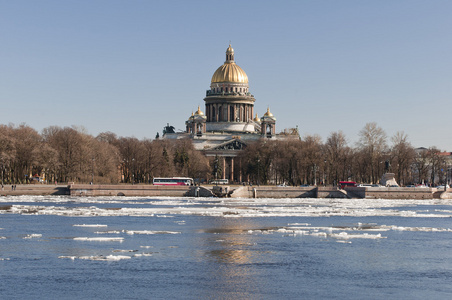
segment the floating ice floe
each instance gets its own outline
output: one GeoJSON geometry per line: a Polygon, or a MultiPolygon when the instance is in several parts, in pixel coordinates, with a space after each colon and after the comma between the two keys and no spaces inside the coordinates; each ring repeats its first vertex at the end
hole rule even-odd
{"type": "Polygon", "coordinates": [[[39,238],[43,237],[42,236],[42,234],[28,234],[22,238],[26,239],[39,238]]]}
{"type": "Polygon", "coordinates": [[[400,231],[411,231],[430,232],[452,232],[452,229],[448,228],[441,228],[423,227],[411,227],[393,226],[388,226],[391,230],[400,231]]]}
{"type": "Polygon", "coordinates": [[[138,253],[133,255],[135,257],[149,256],[152,256],[152,253],[138,253]]]}
{"type": "Polygon", "coordinates": [[[358,223],[354,225],[344,226],[314,227],[312,226],[299,226],[302,224],[296,224],[296,226],[284,227],[279,228],[259,229],[245,231],[249,234],[271,234],[280,233],[284,236],[309,236],[325,238],[331,238],[343,240],[358,239],[381,239],[388,238],[381,235],[381,233],[376,234],[362,233],[356,233],[359,232],[368,231],[379,232],[395,231],[432,232],[452,232],[452,229],[448,228],[417,227],[404,227],[392,225],[382,225],[372,224],[358,223]],[[335,232],[340,231],[339,234],[335,232]]]}
{"type": "Polygon", "coordinates": [[[94,241],[107,242],[112,241],[117,242],[121,242],[125,239],[122,237],[76,237],[72,239],[74,240],[81,241],[94,241]]]}
{"type": "Polygon", "coordinates": [[[72,226],[77,227],[108,227],[108,225],[98,224],[75,224],[72,226]]]}
{"type": "Polygon", "coordinates": [[[387,237],[382,237],[381,234],[370,234],[366,233],[362,234],[350,234],[346,232],[340,232],[342,233],[334,234],[329,234],[328,236],[333,238],[346,240],[359,238],[362,239],[380,239],[385,238],[387,237]]]}
{"type": "Polygon", "coordinates": [[[95,256],[60,256],[57,258],[65,259],[69,259],[73,260],[78,259],[84,260],[103,261],[117,261],[125,259],[131,259],[131,256],[115,255],[111,255],[105,256],[101,255],[97,255],[95,256]]]}
{"type": "Polygon", "coordinates": [[[139,234],[145,235],[160,234],[181,234],[181,232],[165,231],[160,231],[142,230],[125,230],[122,232],[124,232],[130,235],[139,234]]]}
{"type": "Polygon", "coordinates": [[[418,208],[425,205],[432,206],[437,205],[452,206],[452,199],[425,199],[421,200],[405,199],[304,199],[297,198],[269,199],[251,199],[243,198],[214,199],[163,197],[159,199],[147,198],[122,197],[69,197],[65,196],[45,198],[45,201],[58,203],[69,202],[72,206],[50,206],[32,205],[44,201],[42,197],[29,196],[19,201],[15,198],[5,202],[19,203],[4,210],[0,210],[0,214],[14,213],[15,214],[23,214],[96,217],[100,216],[135,216],[158,217],[174,217],[174,215],[191,215],[210,216],[230,218],[253,217],[319,217],[342,216],[356,217],[383,216],[436,218],[452,217],[452,210],[448,209],[438,210],[423,210],[418,208]],[[115,202],[115,209],[102,207],[103,203],[115,202]],[[150,205],[145,207],[132,207],[137,203],[150,205]],[[128,206],[118,209],[117,204],[124,204],[128,206]],[[72,205],[73,200],[81,206],[72,205]],[[89,202],[91,206],[82,205],[89,202]],[[31,205],[23,205],[28,201],[31,205]]]}

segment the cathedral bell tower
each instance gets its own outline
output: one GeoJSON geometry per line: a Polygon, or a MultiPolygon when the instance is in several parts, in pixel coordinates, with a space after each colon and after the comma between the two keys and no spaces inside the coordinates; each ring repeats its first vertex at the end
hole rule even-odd
{"type": "Polygon", "coordinates": [[[199,137],[206,133],[206,117],[202,111],[201,110],[199,106],[198,105],[198,110],[193,115],[193,113],[185,123],[186,123],[186,132],[191,134],[195,136],[195,135],[199,137]]]}

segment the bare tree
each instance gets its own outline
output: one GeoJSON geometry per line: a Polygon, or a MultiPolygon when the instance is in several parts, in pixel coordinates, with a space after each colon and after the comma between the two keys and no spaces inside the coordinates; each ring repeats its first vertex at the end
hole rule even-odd
{"type": "Polygon", "coordinates": [[[121,163],[122,177],[122,181],[126,183],[132,183],[139,182],[144,179],[141,177],[142,171],[142,163],[144,160],[143,158],[145,151],[143,144],[136,138],[127,138],[121,137],[118,141],[118,148],[120,156],[121,163]]]}
{"type": "Polygon", "coordinates": [[[396,179],[398,180],[399,184],[406,185],[411,179],[410,173],[411,169],[410,168],[413,162],[415,155],[414,149],[408,141],[408,136],[403,132],[397,132],[391,139],[392,143],[391,154],[391,162],[392,170],[396,175],[396,179]]]}
{"type": "Polygon", "coordinates": [[[36,170],[35,167],[37,163],[37,154],[39,149],[41,145],[41,137],[36,130],[24,124],[22,124],[17,127],[13,128],[14,140],[16,155],[15,154],[14,166],[15,174],[14,182],[27,182],[36,170]]]}
{"type": "Polygon", "coordinates": [[[316,135],[308,135],[303,138],[301,145],[301,163],[300,168],[302,173],[304,173],[304,183],[307,183],[316,185],[320,181],[320,168],[323,162],[322,157],[322,150],[321,152],[322,145],[320,136],[316,135]]]}
{"type": "Polygon", "coordinates": [[[429,167],[428,154],[429,154],[427,149],[417,149],[417,153],[415,154],[414,161],[412,167],[413,178],[413,182],[415,182],[423,184],[427,183],[429,178],[429,167]]]}
{"type": "Polygon", "coordinates": [[[324,147],[326,164],[327,166],[329,177],[333,183],[337,184],[341,180],[346,180],[349,174],[347,166],[349,149],[347,146],[346,138],[342,131],[340,131],[331,133],[326,142],[324,147]]]}
{"type": "Polygon", "coordinates": [[[372,183],[378,182],[382,174],[384,162],[384,155],[387,150],[386,134],[382,128],[377,126],[378,125],[374,122],[371,123],[367,123],[364,128],[360,131],[359,135],[360,137],[357,146],[361,150],[363,157],[363,162],[368,168],[368,177],[372,183]]]}
{"type": "Polygon", "coordinates": [[[15,160],[16,154],[15,141],[11,126],[0,125],[0,151],[1,177],[2,185],[7,182],[12,184],[12,176],[13,164],[15,160]]]}
{"type": "Polygon", "coordinates": [[[434,147],[430,147],[427,152],[427,159],[429,163],[430,167],[430,184],[434,185],[437,181],[441,181],[441,177],[443,172],[441,172],[441,169],[444,164],[444,156],[443,158],[440,154],[441,151],[438,148],[434,147]]]}
{"type": "Polygon", "coordinates": [[[56,175],[56,181],[77,181],[86,180],[86,174],[82,174],[82,172],[89,168],[84,165],[83,159],[87,150],[86,139],[78,132],[74,128],[66,127],[62,128],[53,126],[43,130],[43,135],[44,141],[58,153],[59,168],[56,175]]]}

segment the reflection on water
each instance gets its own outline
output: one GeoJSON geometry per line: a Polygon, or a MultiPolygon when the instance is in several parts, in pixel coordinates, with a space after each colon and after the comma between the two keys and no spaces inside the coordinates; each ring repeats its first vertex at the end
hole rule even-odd
{"type": "Polygon", "coordinates": [[[0,294],[3,299],[176,299],[362,299],[362,295],[370,299],[400,298],[421,299],[449,299],[452,295],[452,232],[450,220],[451,204],[443,201],[439,204],[404,200],[347,202],[343,200],[319,200],[316,207],[309,204],[300,205],[300,199],[266,199],[244,205],[251,200],[238,200],[207,203],[196,200],[184,201],[180,199],[137,199],[134,203],[119,198],[115,205],[122,206],[111,211],[111,198],[76,198],[77,202],[68,204],[68,198],[48,198],[45,206],[35,206],[38,201],[28,198],[29,203],[9,203],[4,199],[0,199],[9,208],[0,212],[0,294]],[[391,207],[390,211],[378,208],[391,207]]]}
{"type": "MultiPolygon", "coordinates": [[[[248,229],[257,227],[257,224],[251,219],[235,219],[211,218],[206,226],[202,231],[206,238],[202,240],[203,244],[198,248],[206,249],[203,254],[203,259],[214,263],[209,265],[209,276],[212,280],[212,286],[218,298],[239,299],[245,299],[257,293],[257,285],[256,281],[260,276],[257,270],[251,267],[254,261],[259,259],[259,252],[256,248],[256,243],[253,235],[247,234],[248,229]]],[[[211,291],[205,296],[212,295],[211,291]]]]}
{"type": "Polygon", "coordinates": [[[203,248],[211,249],[206,252],[207,257],[213,258],[220,263],[243,264],[251,262],[251,258],[254,254],[253,246],[255,245],[252,235],[246,234],[247,231],[258,226],[250,219],[236,219],[212,218],[211,217],[209,226],[213,225],[217,227],[209,227],[201,231],[214,236],[210,236],[204,242],[208,244],[203,248]],[[213,224],[211,224],[213,219],[213,224]]]}

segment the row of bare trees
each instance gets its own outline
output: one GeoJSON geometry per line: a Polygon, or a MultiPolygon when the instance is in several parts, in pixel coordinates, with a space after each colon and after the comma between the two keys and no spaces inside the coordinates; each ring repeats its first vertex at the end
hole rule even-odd
{"type": "Polygon", "coordinates": [[[89,135],[83,128],[73,127],[63,127],[52,126],[44,129],[41,134],[32,128],[23,124],[18,126],[10,125],[0,125],[0,166],[2,184],[11,183],[29,183],[44,177],[47,183],[62,182],[128,183],[150,183],[155,176],[186,176],[201,178],[210,172],[208,161],[200,152],[194,150],[189,140],[174,142],[163,140],[140,140],[129,137],[118,137],[114,134],[109,132],[100,134],[96,137],[89,135]]]}
{"type": "MultiPolygon", "coordinates": [[[[130,183],[151,183],[154,177],[185,176],[207,180],[214,177],[213,173],[218,171],[214,158],[207,159],[200,151],[194,150],[191,140],[183,140],[147,139],[141,140],[131,137],[119,137],[110,132],[102,133],[95,137],[88,134],[83,128],[50,126],[40,133],[24,124],[18,126],[12,125],[0,125],[0,162],[2,184],[11,183],[28,183],[44,177],[47,183],[62,182],[130,183]]],[[[265,139],[247,146],[240,156],[240,172],[245,180],[265,184],[287,183],[291,185],[308,184],[335,184],[342,180],[371,183],[378,182],[384,172],[389,171],[396,174],[396,178],[400,184],[446,182],[448,164],[438,149],[434,147],[417,152],[408,141],[406,134],[398,133],[390,139],[390,145],[384,131],[374,123],[369,123],[361,130],[358,143],[353,147],[349,145],[345,136],[341,131],[331,133],[323,144],[319,136],[307,136],[301,139],[281,141],[265,139]]]]}
{"type": "Polygon", "coordinates": [[[250,180],[256,183],[285,183],[291,185],[307,184],[314,185],[322,184],[329,185],[334,185],[341,181],[351,180],[361,183],[378,183],[384,173],[388,172],[395,173],[396,180],[402,185],[420,183],[429,184],[450,182],[450,166],[446,156],[442,155],[440,150],[435,147],[424,149],[416,149],[409,143],[407,135],[402,132],[398,132],[391,138],[389,144],[385,131],[374,123],[369,123],[359,132],[359,139],[354,148],[349,146],[345,135],[340,131],[331,133],[323,144],[319,136],[307,136],[300,140],[286,141],[279,141],[263,140],[247,148],[242,155],[242,159],[245,163],[242,171],[250,176],[250,180]]]}

